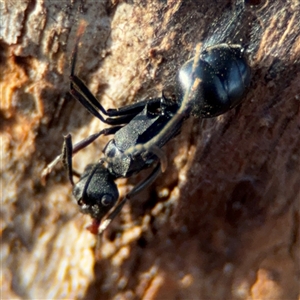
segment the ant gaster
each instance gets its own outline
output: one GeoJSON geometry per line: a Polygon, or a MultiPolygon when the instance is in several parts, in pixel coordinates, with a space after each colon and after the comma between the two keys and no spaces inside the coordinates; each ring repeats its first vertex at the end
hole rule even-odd
{"type": "Polygon", "coordinates": [[[115,109],[105,110],[83,82],[75,74],[75,66],[79,40],[84,30],[80,30],[72,55],[70,82],[70,93],[78,101],[92,114],[103,122],[112,126],[88,137],[73,146],[70,133],[65,137],[62,154],[57,157],[43,172],[44,176],[50,172],[53,167],[58,161],[62,160],[67,170],[69,179],[73,186],[73,194],[82,212],[91,215],[93,222],[89,229],[92,233],[102,233],[122,208],[127,200],[131,198],[150,185],[166,167],[166,157],[161,149],[168,141],[179,133],[184,120],[193,115],[197,117],[208,118],[214,117],[226,112],[240,103],[250,81],[250,69],[244,57],[242,46],[238,45],[219,44],[208,48],[201,52],[199,47],[194,58],[188,61],[178,70],[176,85],[176,101],[171,101],[163,95],[157,98],[147,99],[134,104],[115,109]],[[77,184],[73,180],[72,155],[90,144],[101,135],[114,135],[103,150],[104,156],[96,163],[87,165],[77,184]],[[129,177],[149,167],[153,167],[151,174],[136,186],[116,205],[119,195],[115,180],[121,177],[129,177]],[[104,221],[101,220],[114,206],[114,208],[104,221]],[[99,111],[107,117],[102,116],[99,111]]]}

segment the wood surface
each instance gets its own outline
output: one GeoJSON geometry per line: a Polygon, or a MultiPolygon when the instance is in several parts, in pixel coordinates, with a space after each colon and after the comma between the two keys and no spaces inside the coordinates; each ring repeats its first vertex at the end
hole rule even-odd
{"type": "MultiPolygon", "coordinates": [[[[167,1],[77,1],[17,1],[3,0],[0,5],[0,69],[1,99],[0,122],[1,148],[1,268],[2,276],[1,299],[254,299],[299,299],[300,126],[300,4],[298,0],[253,1],[259,5],[242,7],[242,1],[171,0],[167,1]],[[43,183],[40,175],[45,166],[60,153],[64,134],[72,133],[75,143],[106,126],[87,113],[68,93],[71,55],[79,25],[83,20],[87,25],[79,49],[76,71],[106,108],[115,108],[153,96],[160,96],[163,90],[172,90],[177,69],[192,56],[199,42],[203,47],[221,42],[240,43],[246,48],[246,55],[252,70],[251,85],[241,106],[217,118],[202,120],[193,117],[186,121],[180,134],[163,148],[168,158],[168,168],[151,187],[129,202],[106,232],[97,249],[97,238],[85,230],[91,219],[79,213],[64,168],[59,164],[43,183]]],[[[103,137],[74,157],[74,168],[81,172],[87,164],[98,160],[108,139],[103,137]]],[[[145,171],[132,178],[118,180],[119,191],[122,196],[147,175],[145,171]]]]}

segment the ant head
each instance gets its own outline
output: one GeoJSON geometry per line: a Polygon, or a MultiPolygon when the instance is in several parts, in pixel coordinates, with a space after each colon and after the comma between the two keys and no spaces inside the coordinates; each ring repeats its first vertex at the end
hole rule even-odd
{"type": "Polygon", "coordinates": [[[74,186],[73,190],[73,194],[80,208],[81,212],[85,214],[89,214],[92,218],[100,221],[116,203],[119,197],[118,189],[113,179],[115,179],[103,165],[101,162],[96,164],[91,164],[86,167],[78,182],[74,186]]]}

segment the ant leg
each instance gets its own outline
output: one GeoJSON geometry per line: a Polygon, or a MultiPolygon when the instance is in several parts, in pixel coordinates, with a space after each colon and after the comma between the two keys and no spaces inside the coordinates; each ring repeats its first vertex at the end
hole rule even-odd
{"type": "Polygon", "coordinates": [[[64,166],[67,171],[68,176],[70,183],[71,181],[72,186],[74,186],[73,175],[72,161],[73,151],[72,139],[71,134],[66,135],[68,136],[64,136],[64,140],[62,154],[62,161],[64,166]]]}
{"type": "Polygon", "coordinates": [[[124,126],[119,125],[121,126],[117,126],[106,128],[97,133],[91,135],[75,144],[73,151],[73,155],[89,145],[90,144],[97,139],[100,135],[104,135],[105,136],[114,134],[124,126]]]}
{"type": "Polygon", "coordinates": [[[141,112],[147,105],[147,110],[153,113],[156,113],[161,115],[170,114],[176,114],[178,108],[178,104],[166,98],[163,93],[162,97],[143,100],[133,104],[128,105],[115,109],[107,109],[106,114],[111,117],[105,120],[107,123],[112,125],[123,124],[121,121],[124,117],[124,120],[130,120],[127,123],[131,120],[133,116],[135,116],[141,112]],[[117,118],[110,118],[115,116],[117,118]]]}
{"type": "Polygon", "coordinates": [[[141,112],[145,107],[147,105],[153,105],[158,107],[156,108],[160,108],[161,100],[161,98],[151,98],[153,99],[148,99],[139,101],[139,102],[128,105],[115,109],[108,109],[107,111],[107,115],[111,117],[124,115],[131,114],[137,114],[141,112]]]}
{"type": "Polygon", "coordinates": [[[190,77],[195,79],[193,82],[184,94],[179,108],[162,130],[157,134],[153,136],[150,140],[143,144],[139,146],[139,149],[136,149],[136,146],[133,146],[126,151],[125,154],[135,153],[136,155],[146,151],[150,152],[151,147],[154,145],[163,145],[170,140],[173,136],[177,134],[180,129],[182,125],[183,121],[190,117],[193,109],[193,102],[195,98],[199,92],[201,85],[202,80],[198,77],[196,73],[201,57],[200,52],[201,48],[201,44],[197,44],[196,50],[195,57],[193,61],[192,70],[190,77]]]}
{"type": "MultiPolygon", "coordinates": [[[[126,124],[130,122],[133,117],[135,117],[136,113],[129,114],[115,118],[108,118],[104,119],[102,115],[95,109],[101,107],[104,109],[100,103],[95,99],[95,100],[98,104],[97,106],[93,105],[95,103],[91,103],[91,98],[86,98],[89,96],[81,94],[79,91],[73,88],[69,91],[73,97],[76,101],[80,102],[82,106],[86,108],[90,113],[104,123],[111,125],[115,125],[126,124]]],[[[90,92],[89,92],[92,97],[94,97],[90,92]]],[[[87,91],[89,90],[86,87],[87,91]]]]}
{"type": "MultiPolygon", "coordinates": [[[[72,157],[74,153],[73,149],[72,138],[71,134],[66,134],[68,135],[64,136],[64,140],[62,154],[62,162],[67,172],[70,183],[74,186],[73,176],[75,173],[72,166],[72,157]]],[[[92,172],[90,177],[92,177],[92,176],[94,172],[92,172]]]]}
{"type": "MultiPolygon", "coordinates": [[[[107,115],[107,113],[103,106],[97,100],[80,78],[75,75],[75,68],[77,57],[78,47],[79,41],[83,33],[84,26],[80,26],[79,31],[71,57],[71,63],[70,86],[70,93],[74,98],[76,100],[82,104],[90,113],[99,119],[103,122],[107,124],[114,125],[128,123],[128,118],[123,118],[117,121],[106,121],[102,116],[96,109],[100,110],[103,114],[107,115]]],[[[131,119],[136,115],[134,114],[131,119]]]]}
{"type": "Polygon", "coordinates": [[[88,100],[81,94],[75,89],[73,88],[73,84],[71,83],[70,93],[76,101],[80,102],[82,106],[83,106],[94,116],[99,119],[103,122],[106,123],[105,119],[99,113],[90,102],[90,99],[88,100]]]}
{"type": "Polygon", "coordinates": [[[107,124],[112,125],[126,124],[130,122],[135,116],[143,110],[146,105],[153,105],[158,107],[159,109],[161,101],[161,98],[155,98],[147,100],[142,101],[116,109],[111,109],[105,110],[104,108],[93,95],[81,80],[76,76],[74,75],[70,77],[71,81],[70,93],[74,99],[81,103],[90,113],[103,122],[107,124]],[[105,118],[97,111],[100,110],[104,114],[111,117],[116,117],[114,118],[105,118]],[[75,90],[73,84],[77,85],[75,90]]]}
{"type": "Polygon", "coordinates": [[[129,105],[116,109],[110,109],[106,110],[98,101],[85,84],[75,73],[75,69],[77,57],[79,41],[83,33],[85,26],[83,23],[79,28],[76,41],[75,46],[72,52],[71,59],[70,89],[70,94],[78,101],[92,114],[106,124],[115,125],[125,124],[129,123],[132,118],[138,114],[144,109],[146,105],[154,105],[160,108],[161,98],[156,98],[145,100],[129,105]],[[117,117],[104,119],[101,114],[99,114],[98,110],[103,114],[110,117],[117,117]]]}
{"type": "MultiPolygon", "coordinates": [[[[114,127],[106,128],[97,133],[91,135],[85,139],[82,140],[75,144],[72,150],[72,155],[73,155],[89,145],[94,141],[101,135],[110,135],[115,133],[124,126],[116,126],[114,127]]],[[[62,160],[64,148],[63,149],[62,154],[58,155],[52,162],[48,164],[44,170],[43,169],[41,176],[43,181],[47,175],[51,173],[56,164],[62,160]]]]}
{"type": "MultiPolygon", "coordinates": [[[[149,149],[150,150],[146,152],[141,156],[147,156],[148,153],[151,153],[157,156],[160,162],[161,170],[162,173],[164,173],[167,168],[167,166],[168,164],[166,155],[164,151],[162,151],[162,149],[155,145],[154,145],[149,149]]],[[[139,146],[142,146],[142,144],[138,144],[136,147],[137,150],[139,150],[139,146]]]]}
{"type": "Polygon", "coordinates": [[[98,234],[101,235],[103,232],[109,225],[112,221],[119,213],[123,207],[127,200],[129,200],[134,196],[141,192],[144,189],[151,185],[156,179],[161,172],[161,166],[160,161],[152,172],[147,178],[132,189],[122,200],[103,222],[100,226],[98,230],[98,234]]]}

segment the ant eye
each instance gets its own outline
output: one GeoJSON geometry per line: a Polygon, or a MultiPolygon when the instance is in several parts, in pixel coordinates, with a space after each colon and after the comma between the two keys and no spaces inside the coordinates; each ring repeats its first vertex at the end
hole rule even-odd
{"type": "Polygon", "coordinates": [[[101,200],[101,202],[103,206],[107,206],[111,205],[113,201],[113,197],[110,195],[107,194],[103,196],[101,200]]]}
{"type": "Polygon", "coordinates": [[[79,199],[77,202],[79,206],[82,206],[84,203],[82,199],[79,199]]]}

